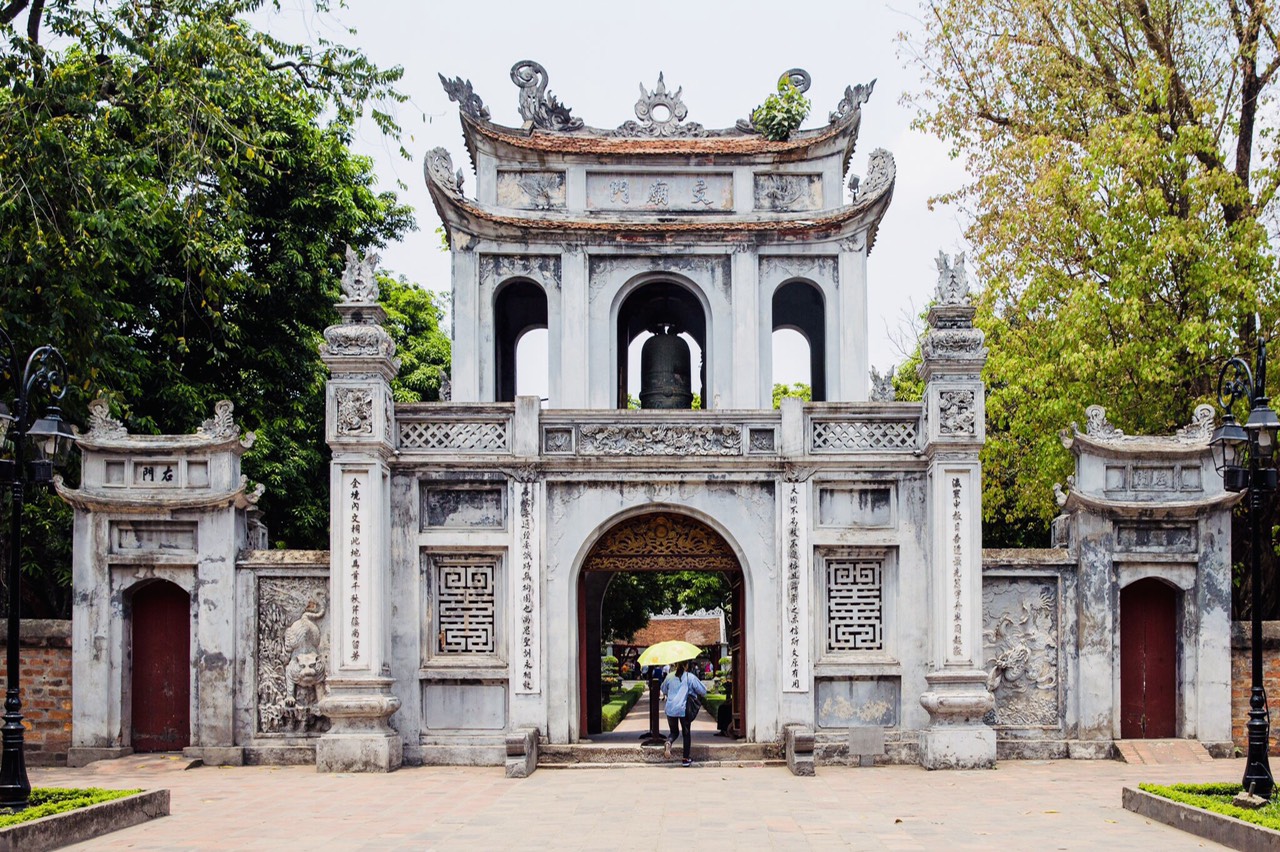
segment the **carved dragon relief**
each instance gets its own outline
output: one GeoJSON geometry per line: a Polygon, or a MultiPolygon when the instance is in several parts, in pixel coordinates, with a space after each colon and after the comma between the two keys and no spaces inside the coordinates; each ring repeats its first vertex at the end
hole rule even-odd
{"type": "Polygon", "coordinates": [[[1052,586],[1041,585],[1028,595],[1020,593],[1027,582],[985,583],[983,591],[983,610],[988,620],[984,632],[984,653],[989,670],[987,688],[995,697],[994,723],[1003,726],[1055,726],[1059,724],[1058,689],[1058,627],[1055,594],[1052,586]]]}

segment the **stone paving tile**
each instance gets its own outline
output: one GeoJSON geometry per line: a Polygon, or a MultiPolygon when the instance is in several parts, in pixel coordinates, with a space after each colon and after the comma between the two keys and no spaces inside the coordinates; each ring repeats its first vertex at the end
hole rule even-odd
{"type": "Polygon", "coordinates": [[[500,768],[416,767],[387,775],[319,774],[307,767],[201,768],[178,772],[116,765],[109,770],[31,769],[33,784],[169,787],[173,815],[71,848],[102,850],[425,850],[602,849],[624,838],[627,849],[731,849],[1044,850],[1097,848],[1171,851],[1220,847],[1122,810],[1120,788],[1145,780],[1157,782],[1239,780],[1244,761],[1226,760],[1211,764],[1134,766],[1112,761],[1002,762],[995,771],[928,772],[917,767],[819,768],[817,778],[794,778],[784,768],[666,767],[541,771],[524,780],[506,780],[500,768]],[[694,832],[697,842],[672,840],[679,832],[694,832]]]}

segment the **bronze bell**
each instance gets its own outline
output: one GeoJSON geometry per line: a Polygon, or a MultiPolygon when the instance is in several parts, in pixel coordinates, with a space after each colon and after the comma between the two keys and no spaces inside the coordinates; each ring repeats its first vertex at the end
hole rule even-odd
{"type": "Polygon", "coordinates": [[[645,409],[691,409],[693,397],[691,386],[691,356],[688,344],[675,334],[671,326],[664,324],[654,329],[653,336],[644,343],[641,352],[641,384],[640,397],[641,407],[645,409]]]}

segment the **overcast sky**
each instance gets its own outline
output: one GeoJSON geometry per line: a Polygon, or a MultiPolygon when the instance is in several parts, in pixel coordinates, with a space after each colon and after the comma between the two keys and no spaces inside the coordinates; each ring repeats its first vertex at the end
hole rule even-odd
{"type": "MultiPolygon", "coordinates": [[[[901,337],[905,317],[926,305],[936,279],[935,255],[964,250],[961,216],[952,208],[928,209],[927,198],[960,186],[966,175],[939,141],[909,128],[912,112],[899,102],[904,92],[919,89],[916,71],[907,67],[895,34],[917,30],[915,0],[889,2],[725,2],[650,0],[642,3],[486,0],[443,2],[439,0],[348,0],[349,8],[321,18],[309,10],[310,0],[282,0],[282,11],[258,17],[274,33],[300,39],[328,38],[357,46],[381,66],[403,66],[401,88],[410,98],[396,109],[413,162],[405,161],[370,121],[359,129],[354,148],[374,158],[383,186],[405,185],[399,194],[416,209],[418,229],[382,253],[382,266],[432,289],[449,289],[449,265],[434,233],[439,221],[422,179],[423,154],[438,145],[449,149],[456,166],[470,169],[455,106],[443,92],[436,73],[470,79],[498,124],[520,126],[516,88],[508,76],[513,63],[526,58],[540,62],[549,71],[549,90],[590,126],[612,128],[631,118],[641,83],[652,89],[662,71],[669,91],[682,87],[688,118],[710,128],[730,127],[764,99],[783,70],[798,66],[811,73],[813,109],[804,127],[822,126],[849,84],[878,80],[866,106],[851,170],[864,175],[869,151],[881,146],[893,152],[897,166],[896,190],[869,261],[869,344],[871,364],[883,370],[901,359],[894,339],[901,337]],[[355,36],[342,32],[341,25],[356,28],[355,36]]],[[[779,350],[776,381],[804,379],[804,358],[779,350]]],[[[468,175],[466,193],[474,192],[475,175],[468,175]]]]}

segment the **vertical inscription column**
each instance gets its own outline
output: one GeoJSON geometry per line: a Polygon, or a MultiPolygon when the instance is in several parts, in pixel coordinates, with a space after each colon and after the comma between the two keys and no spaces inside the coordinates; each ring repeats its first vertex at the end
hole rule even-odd
{"type": "Polygon", "coordinates": [[[808,480],[814,468],[788,464],[783,475],[781,508],[783,512],[783,562],[785,573],[783,600],[783,692],[810,692],[812,670],[810,664],[810,631],[812,620],[810,590],[810,580],[813,562],[808,533],[810,526],[810,486],[808,480]]]}
{"type": "Polygon", "coordinates": [[[399,767],[404,757],[401,737],[388,724],[389,717],[401,706],[391,690],[395,682],[390,676],[387,572],[390,567],[390,506],[388,461],[395,448],[395,419],[390,383],[398,368],[394,343],[381,325],[387,316],[378,303],[375,255],[359,260],[350,249],[342,284],[345,298],[337,306],[343,322],[327,329],[321,356],[331,372],[326,401],[326,436],[332,451],[331,476],[331,648],[335,663],[327,679],[328,693],[319,703],[319,712],[331,720],[331,728],[317,742],[317,768],[321,771],[389,771],[399,767]]]}
{"type": "Polygon", "coordinates": [[[930,645],[933,659],[932,670],[926,677],[929,687],[919,700],[930,716],[929,726],[921,735],[921,763],[929,769],[994,767],[996,754],[996,732],[982,721],[984,714],[994,706],[981,665],[981,470],[979,455],[984,439],[984,387],[980,376],[987,354],[982,331],[972,328],[973,314],[961,254],[952,262],[940,252],[938,260],[939,278],[934,304],[928,315],[930,330],[923,343],[920,373],[925,382],[926,430],[925,455],[929,459],[930,495],[928,519],[931,528],[930,587],[930,645]]]}

